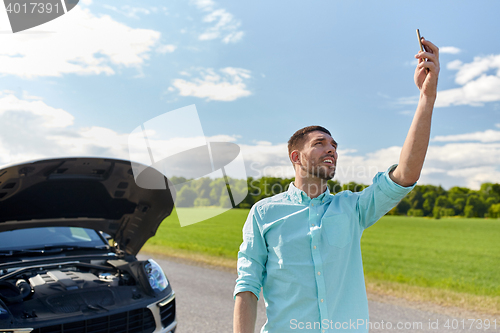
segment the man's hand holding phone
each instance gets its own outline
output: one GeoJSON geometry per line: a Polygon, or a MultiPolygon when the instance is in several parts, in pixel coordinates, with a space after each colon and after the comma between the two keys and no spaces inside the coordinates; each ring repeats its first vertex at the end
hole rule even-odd
{"type": "Polygon", "coordinates": [[[421,93],[429,97],[435,98],[437,95],[437,82],[440,69],[439,60],[439,49],[434,44],[420,36],[419,30],[417,28],[417,35],[419,40],[420,50],[416,56],[414,57],[418,59],[418,63],[415,71],[414,80],[421,93]]]}

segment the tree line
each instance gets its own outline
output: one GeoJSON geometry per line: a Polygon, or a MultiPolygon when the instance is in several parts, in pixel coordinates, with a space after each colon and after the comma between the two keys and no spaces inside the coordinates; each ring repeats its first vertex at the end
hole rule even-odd
{"type": "MultiPolygon", "coordinates": [[[[418,185],[395,207],[387,215],[425,216],[437,218],[451,216],[500,218],[500,183],[483,183],[479,190],[473,190],[463,187],[456,186],[446,190],[440,186],[428,185],[418,185]]],[[[177,207],[201,207],[214,206],[231,208],[232,204],[228,195],[228,189],[234,197],[242,197],[247,189],[249,194],[235,207],[240,208],[249,208],[255,203],[260,200],[288,190],[289,185],[295,178],[263,177],[256,179],[250,177],[246,180],[227,178],[221,178],[213,179],[208,177],[191,180],[175,177],[171,180],[176,184],[183,184],[177,192],[175,203],[177,207]]],[[[347,189],[353,192],[359,192],[368,186],[354,182],[342,184],[335,180],[328,180],[328,190],[334,195],[347,189]]]]}

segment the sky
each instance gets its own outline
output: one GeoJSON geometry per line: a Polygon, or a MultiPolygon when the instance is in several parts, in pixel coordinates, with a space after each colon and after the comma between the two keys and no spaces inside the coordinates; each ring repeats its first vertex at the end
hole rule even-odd
{"type": "MultiPolygon", "coordinates": [[[[192,105],[196,107],[204,136],[211,142],[226,141],[240,146],[248,176],[290,177],[294,172],[287,155],[286,142],[295,131],[310,124],[327,127],[340,146],[336,179],[342,183],[353,181],[369,184],[374,175],[397,163],[420,94],[412,79],[419,47],[415,29],[440,48],[441,69],[430,144],[419,184],[441,185],[445,188],[461,186],[477,189],[484,182],[500,182],[500,26],[498,1],[441,1],[431,4],[403,1],[261,1],[208,0],[130,1],[81,0],[75,8],[57,19],[25,31],[13,33],[4,7],[0,5],[0,165],[44,158],[67,156],[97,156],[129,158],[127,143],[130,134],[142,124],[167,112],[192,105]]],[[[187,124],[183,132],[194,139],[200,134],[187,124]]]]}

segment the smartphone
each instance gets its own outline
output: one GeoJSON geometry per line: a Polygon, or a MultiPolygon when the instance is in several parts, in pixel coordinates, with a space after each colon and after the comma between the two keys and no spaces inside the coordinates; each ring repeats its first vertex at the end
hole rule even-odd
{"type": "MultiPolygon", "coordinates": [[[[417,36],[419,41],[420,49],[423,53],[424,52],[426,51],[423,44],[422,44],[421,40],[421,36],[419,30],[420,29],[416,29],[417,36]]],[[[427,67],[425,71],[427,74],[429,71],[429,70],[427,67]]],[[[422,59],[425,61],[427,61],[427,58],[422,59]]]]}
{"type": "Polygon", "coordinates": [[[421,36],[419,30],[420,29],[416,29],[416,31],[420,47],[420,49],[423,53],[425,51],[424,48],[424,47],[421,41],[421,36]]]}

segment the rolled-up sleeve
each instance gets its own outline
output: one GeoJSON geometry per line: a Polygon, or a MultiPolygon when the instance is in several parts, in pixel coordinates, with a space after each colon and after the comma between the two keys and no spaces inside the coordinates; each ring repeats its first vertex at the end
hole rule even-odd
{"type": "Polygon", "coordinates": [[[397,164],[390,166],[385,172],[379,172],[373,179],[373,184],[361,192],[360,192],[356,208],[357,210],[361,227],[364,229],[372,225],[394,207],[415,187],[416,183],[408,187],[404,187],[396,183],[390,178],[389,173],[396,168],[397,164]]]}
{"type": "Polygon", "coordinates": [[[238,293],[245,291],[249,291],[255,294],[258,300],[261,291],[267,259],[267,247],[259,223],[260,219],[254,204],[250,212],[243,228],[243,241],[239,249],[237,266],[238,276],[233,296],[235,298],[238,293]]]}

